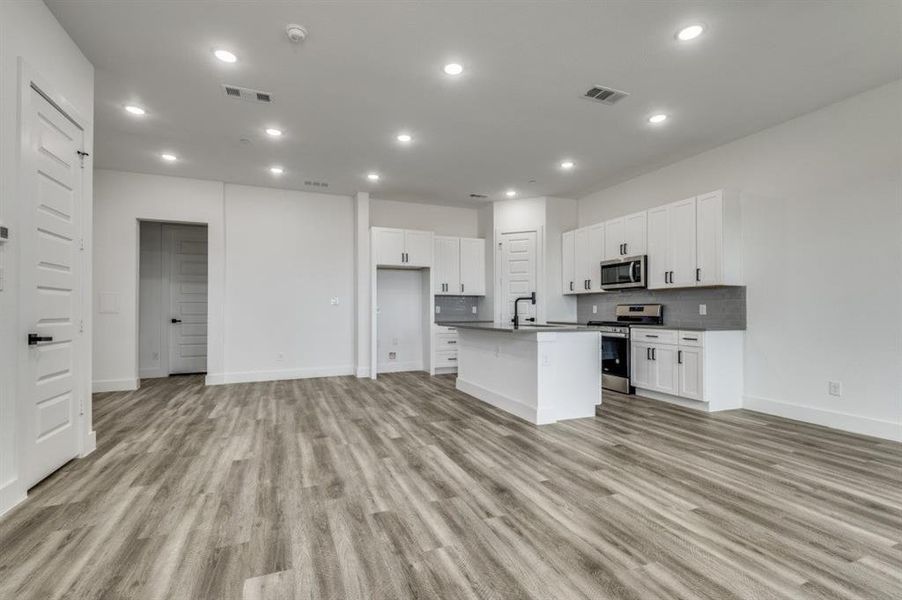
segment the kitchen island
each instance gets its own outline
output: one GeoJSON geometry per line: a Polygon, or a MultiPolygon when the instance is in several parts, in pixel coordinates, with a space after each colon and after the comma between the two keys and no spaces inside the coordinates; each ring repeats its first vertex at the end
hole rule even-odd
{"type": "Polygon", "coordinates": [[[516,328],[507,324],[475,322],[454,324],[458,331],[458,371],[456,388],[485,402],[537,425],[552,423],[562,420],[595,416],[595,406],[602,402],[599,331],[577,326],[563,325],[527,325],[516,328]]]}

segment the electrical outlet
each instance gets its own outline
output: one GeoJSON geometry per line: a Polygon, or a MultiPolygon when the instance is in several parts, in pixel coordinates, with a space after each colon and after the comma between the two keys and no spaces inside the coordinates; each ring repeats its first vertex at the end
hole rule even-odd
{"type": "Polygon", "coordinates": [[[597,305],[593,305],[592,308],[592,312],[593,314],[597,314],[597,305]]]}
{"type": "Polygon", "coordinates": [[[339,298],[337,297],[331,297],[330,302],[331,305],[334,306],[339,305],[339,298]]]}
{"type": "Polygon", "coordinates": [[[478,313],[477,306],[472,306],[471,309],[471,313],[475,315],[476,314],[478,313]]]}
{"type": "Polygon", "coordinates": [[[397,353],[395,352],[389,352],[389,360],[396,360],[397,356],[397,353]]]}
{"type": "Polygon", "coordinates": [[[435,308],[435,312],[436,314],[440,314],[441,312],[441,307],[440,305],[436,305],[435,308]]]}
{"type": "Polygon", "coordinates": [[[703,315],[701,316],[707,315],[707,308],[706,304],[699,304],[699,315],[703,315]]]}
{"type": "Polygon", "coordinates": [[[828,391],[830,395],[840,397],[842,394],[842,386],[841,382],[832,381],[828,381],[828,391]]]}

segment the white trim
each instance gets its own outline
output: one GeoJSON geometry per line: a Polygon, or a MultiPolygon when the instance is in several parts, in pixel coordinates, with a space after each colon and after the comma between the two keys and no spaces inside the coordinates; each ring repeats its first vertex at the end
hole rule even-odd
{"type": "Polygon", "coordinates": [[[80,454],[79,453],[79,458],[83,458],[92,453],[96,448],[96,431],[92,430],[83,438],[82,443],[82,450],[80,454]]]}
{"type": "Polygon", "coordinates": [[[0,486],[0,517],[1,517],[27,498],[26,490],[21,489],[20,483],[19,479],[14,479],[0,486]]]}
{"type": "Polygon", "coordinates": [[[96,380],[92,382],[92,393],[99,393],[123,391],[131,391],[139,389],[140,386],[139,379],[135,378],[130,378],[126,379],[104,380],[96,380]]]}
{"type": "Polygon", "coordinates": [[[711,410],[708,402],[699,401],[651,390],[640,388],[636,388],[635,395],[645,398],[668,403],[691,409],[707,412],[716,412],[711,410]]]}
{"type": "Polygon", "coordinates": [[[141,369],[139,371],[139,379],[163,378],[168,376],[165,370],[159,367],[155,367],[157,368],[141,369]]]}
{"type": "Polygon", "coordinates": [[[418,361],[392,362],[383,364],[378,366],[378,374],[399,372],[420,371],[428,371],[428,369],[424,369],[423,360],[418,361]]]}
{"type": "Polygon", "coordinates": [[[206,385],[218,385],[236,383],[288,380],[323,377],[346,376],[355,376],[355,368],[352,364],[331,366],[279,370],[235,372],[221,374],[209,375],[205,378],[206,385]]]}
{"type": "Polygon", "coordinates": [[[876,419],[809,406],[791,404],[769,399],[745,395],[743,407],[748,410],[805,422],[853,433],[895,441],[902,441],[902,422],[876,419]]]}
{"type": "Polygon", "coordinates": [[[512,398],[485,388],[479,385],[464,380],[459,377],[456,380],[456,389],[476,398],[484,402],[534,424],[538,423],[538,417],[536,408],[512,398]]]}
{"type": "Polygon", "coordinates": [[[369,367],[358,367],[356,371],[356,376],[359,378],[368,378],[370,374],[370,370],[369,367]]]}

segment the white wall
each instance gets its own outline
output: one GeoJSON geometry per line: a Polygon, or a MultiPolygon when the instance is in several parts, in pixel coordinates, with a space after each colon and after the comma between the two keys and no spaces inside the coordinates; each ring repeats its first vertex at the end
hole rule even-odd
{"type": "Polygon", "coordinates": [[[424,369],[424,345],[426,332],[423,326],[423,279],[429,275],[423,270],[377,269],[377,329],[378,333],[377,348],[377,373],[419,370],[424,369]],[[396,352],[396,357],[393,361],[389,356],[390,352],[396,352]]]}
{"type": "Polygon", "coordinates": [[[95,301],[93,386],[96,391],[136,389],[138,385],[138,353],[137,344],[138,322],[138,236],[140,220],[203,224],[208,225],[208,300],[208,371],[212,377],[224,373],[225,220],[223,196],[224,186],[219,182],[132,173],[99,169],[95,171],[94,254],[94,294],[114,294],[120,311],[113,313],[101,313],[95,301]]]}
{"type": "Polygon", "coordinates": [[[477,237],[478,227],[478,212],[477,208],[456,207],[375,199],[370,199],[370,225],[377,226],[432,231],[437,235],[443,235],[463,237],[477,237]]]}
{"type": "Polygon", "coordinates": [[[234,185],[225,185],[226,240],[225,343],[225,382],[254,381],[303,377],[353,374],[355,361],[355,257],[353,200],[348,197],[234,185]],[[337,298],[338,305],[331,305],[332,298],[337,298]]]}
{"type": "Polygon", "coordinates": [[[743,200],[743,253],[748,315],[745,348],[745,406],[752,409],[887,438],[902,439],[902,211],[902,82],[896,82],[590,195],[580,200],[581,226],[726,186],[741,191],[743,200]],[[843,397],[828,396],[828,379],[843,383],[843,397]]]}
{"type": "Polygon", "coordinates": [[[208,384],[354,373],[354,218],[352,198],[227,184],[217,182],[104,170],[95,171],[95,292],[118,295],[118,314],[96,314],[94,386],[96,390],[133,389],[138,385],[137,307],[138,279],[138,220],[207,224],[209,253],[208,384]]]}
{"type": "MultiPolygon", "coordinates": [[[[73,109],[83,121],[85,150],[93,154],[94,69],[41,1],[1,0],[0,5],[0,222],[10,228],[11,241],[0,247],[0,267],[3,271],[3,288],[0,292],[0,515],[24,498],[25,490],[19,481],[18,420],[21,416],[17,410],[15,388],[20,371],[19,356],[21,345],[19,314],[18,263],[19,259],[18,220],[19,202],[25,197],[18,192],[20,143],[18,130],[20,59],[39,78],[56,101],[73,109]]],[[[80,389],[85,399],[86,415],[81,423],[83,452],[92,450],[90,382],[90,358],[84,357],[80,389]]],[[[86,169],[83,177],[82,206],[86,255],[90,252],[92,179],[90,168],[86,169]]],[[[85,260],[82,285],[89,291],[91,284],[91,265],[85,260]]],[[[90,326],[90,293],[83,298],[84,318],[90,326]]],[[[86,353],[90,355],[91,339],[86,335],[82,339],[86,353]]]]}

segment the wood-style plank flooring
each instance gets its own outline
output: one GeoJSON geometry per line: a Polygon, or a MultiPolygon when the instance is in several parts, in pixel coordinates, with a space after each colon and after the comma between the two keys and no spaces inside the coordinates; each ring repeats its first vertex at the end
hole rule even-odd
{"type": "Polygon", "coordinates": [[[902,446],[745,411],[706,415],[646,400],[608,394],[597,417],[537,428],[455,391],[453,378],[410,373],[381,376],[378,382],[348,377],[206,387],[198,377],[145,381],[138,392],[96,395],[94,406],[98,448],[90,457],[70,463],[33,490],[28,500],[0,521],[0,599],[65,598],[251,599],[514,598],[559,599],[902,598],[902,446]]]}

